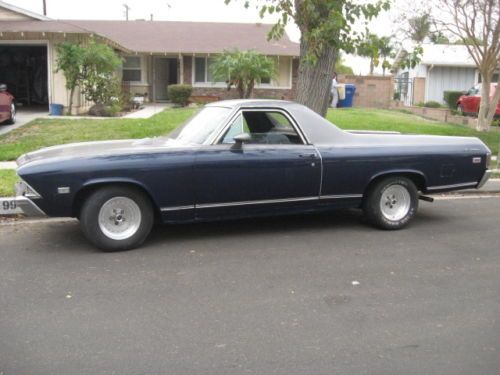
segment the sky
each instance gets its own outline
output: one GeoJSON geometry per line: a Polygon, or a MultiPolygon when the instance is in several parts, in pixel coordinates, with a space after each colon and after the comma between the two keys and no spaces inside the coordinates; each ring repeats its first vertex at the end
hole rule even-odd
{"type": "MultiPolygon", "coordinates": [[[[127,4],[130,8],[129,13],[129,20],[144,19],[149,20],[152,14],[155,20],[234,22],[255,22],[272,23],[276,20],[275,16],[267,15],[263,20],[259,16],[256,6],[258,0],[251,0],[251,5],[247,10],[244,6],[244,0],[233,0],[227,5],[221,0],[46,0],[47,8],[47,16],[54,19],[101,19],[116,20],[125,19],[125,9],[123,4],[127,4]]],[[[407,0],[393,0],[394,4],[391,11],[383,13],[369,25],[370,30],[380,35],[390,35],[396,32],[394,21],[401,16],[407,0]]],[[[353,68],[355,74],[366,74],[369,70],[369,63],[367,59],[350,55],[344,55],[344,62],[353,68]]],[[[43,0],[3,0],[13,5],[38,13],[43,13],[43,0]]],[[[300,33],[293,22],[286,29],[291,40],[299,42],[300,33]]]]}

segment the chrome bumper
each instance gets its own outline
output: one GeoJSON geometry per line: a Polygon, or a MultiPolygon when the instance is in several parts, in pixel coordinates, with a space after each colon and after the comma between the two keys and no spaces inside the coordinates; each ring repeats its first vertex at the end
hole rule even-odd
{"type": "Polygon", "coordinates": [[[22,196],[18,196],[16,197],[0,198],[0,215],[13,215],[22,214],[27,216],[36,217],[41,217],[46,215],[32,200],[26,197],[22,196]]]}
{"type": "Polygon", "coordinates": [[[484,186],[485,183],[487,182],[491,175],[491,170],[486,170],[483,176],[478,184],[476,188],[478,189],[484,186]]]}
{"type": "Polygon", "coordinates": [[[39,194],[24,181],[20,181],[15,185],[16,196],[12,197],[0,198],[0,215],[16,215],[21,214],[32,217],[41,217],[46,215],[35,203],[37,199],[41,198],[39,194]]]}

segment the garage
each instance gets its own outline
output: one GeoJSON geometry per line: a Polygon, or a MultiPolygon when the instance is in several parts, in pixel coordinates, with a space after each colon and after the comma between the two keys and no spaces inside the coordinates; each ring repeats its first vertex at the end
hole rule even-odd
{"type": "Polygon", "coordinates": [[[16,103],[19,108],[27,108],[34,109],[48,106],[49,101],[48,96],[48,79],[47,46],[43,44],[4,44],[0,43],[0,83],[6,83],[9,91],[16,97],[16,103]]]}

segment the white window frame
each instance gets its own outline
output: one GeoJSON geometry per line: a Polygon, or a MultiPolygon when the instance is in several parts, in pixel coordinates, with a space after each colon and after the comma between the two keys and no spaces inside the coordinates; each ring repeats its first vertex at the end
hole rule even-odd
{"type": "Polygon", "coordinates": [[[132,86],[136,85],[138,86],[147,85],[147,83],[145,75],[146,75],[145,62],[144,56],[136,55],[124,55],[123,58],[131,58],[129,57],[139,58],[140,63],[140,67],[138,68],[126,68],[122,66],[122,82],[128,84],[132,86]],[[126,70],[136,70],[139,69],[141,73],[141,80],[139,81],[124,81],[123,78],[123,71],[126,70]]]}
{"type": "Polygon", "coordinates": [[[227,86],[228,85],[224,82],[213,82],[207,81],[208,75],[208,58],[212,57],[211,56],[207,55],[193,55],[192,58],[192,86],[195,87],[215,87],[226,88],[227,86]],[[205,82],[197,82],[195,81],[196,63],[196,58],[204,58],[205,62],[205,73],[204,71],[205,78],[205,82]]]}

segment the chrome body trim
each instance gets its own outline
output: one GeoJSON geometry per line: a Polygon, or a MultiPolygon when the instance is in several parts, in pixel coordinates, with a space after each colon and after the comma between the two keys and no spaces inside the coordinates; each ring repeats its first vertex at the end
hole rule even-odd
{"type": "Polygon", "coordinates": [[[220,203],[198,204],[195,205],[195,208],[209,208],[228,207],[237,206],[254,205],[271,204],[275,204],[293,202],[309,201],[318,200],[317,195],[312,197],[304,197],[294,198],[276,199],[262,200],[244,201],[234,202],[220,203]]]}
{"type": "Polygon", "coordinates": [[[186,210],[195,209],[195,205],[183,205],[185,206],[180,206],[164,207],[160,209],[163,212],[175,211],[182,210],[186,210]]]}
{"type": "Polygon", "coordinates": [[[477,186],[477,190],[478,189],[484,186],[487,181],[488,181],[491,176],[492,173],[491,170],[487,169],[483,175],[483,176],[477,186]]]}
{"type": "Polygon", "coordinates": [[[321,154],[317,147],[313,145],[314,148],[316,152],[319,156],[320,164],[320,178],[319,192],[318,194],[320,198],[322,194],[323,176],[324,168],[323,163],[323,159],[321,154]]]}
{"type": "Polygon", "coordinates": [[[335,199],[348,199],[361,198],[363,194],[346,194],[342,195],[336,195],[314,196],[292,198],[276,199],[263,200],[241,201],[234,202],[214,203],[199,204],[182,206],[161,207],[161,212],[166,212],[182,210],[195,209],[214,208],[231,207],[251,205],[274,204],[297,202],[318,201],[322,200],[335,199]]]}
{"type": "Polygon", "coordinates": [[[341,195],[324,195],[320,196],[319,200],[332,199],[347,199],[362,198],[363,196],[363,194],[343,194],[341,195]]]}
{"type": "Polygon", "coordinates": [[[448,185],[444,185],[428,187],[427,188],[428,191],[442,190],[447,189],[461,188],[470,187],[475,187],[477,184],[477,182],[466,182],[468,183],[463,183],[448,185]]]}

